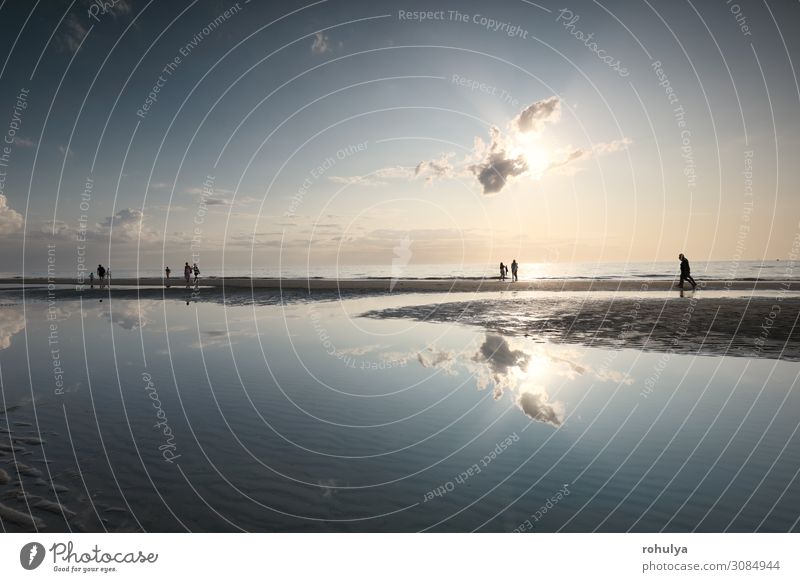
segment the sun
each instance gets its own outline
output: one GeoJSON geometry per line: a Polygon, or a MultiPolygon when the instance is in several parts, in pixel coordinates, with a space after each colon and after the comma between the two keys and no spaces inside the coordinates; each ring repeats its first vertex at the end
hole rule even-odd
{"type": "Polygon", "coordinates": [[[518,147],[519,154],[523,156],[527,164],[529,173],[533,178],[538,179],[544,174],[550,162],[547,148],[542,143],[539,139],[531,138],[519,140],[518,147]]]}

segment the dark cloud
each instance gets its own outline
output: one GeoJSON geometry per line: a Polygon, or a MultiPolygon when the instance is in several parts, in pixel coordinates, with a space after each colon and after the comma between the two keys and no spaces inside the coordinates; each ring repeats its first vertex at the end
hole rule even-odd
{"type": "Polygon", "coordinates": [[[511,368],[517,367],[525,371],[529,362],[530,356],[520,349],[512,349],[506,338],[495,334],[487,334],[484,341],[481,345],[477,354],[475,355],[474,360],[480,362],[485,362],[489,367],[496,380],[500,381],[510,373],[511,368]]]}
{"type": "Polygon", "coordinates": [[[203,200],[204,203],[209,206],[228,206],[228,207],[233,205],[231,200],[225,198],[217,197],[208,197],[203,200]]]}
{"type": "Polygon", "coordinates": [[[532,132],[541,132],[546,124],[560,120],[561,108],[561,104],[560,100],[556,95],[552,97],[534,102],[521,111],[519,115],[513,120],[513,126],[521,132],[525,133],[532,132]]]}
{"type": "Polygon", "coordinates": [[[491,144],[486,148],[481,140],[477,140],[476,147],[479,156],[483,154],[480,162],[470,165],[469,169],[481,184],[484,194],[493,194],[501,191],[510,177],[521,175],[528,170],[528,166],[523,155],[511,155],[500,131],[497,127],[492,127],[490,131],[491,137],[491,144]]]}
{"type": "Polygon", "coordinates": [[[560,426],[563,420],[560,410],[549,402],[546,394],[541,393],[523,392],[517,402],[521,410],[528,416],[534,420],[556,426],[560,426]]]}

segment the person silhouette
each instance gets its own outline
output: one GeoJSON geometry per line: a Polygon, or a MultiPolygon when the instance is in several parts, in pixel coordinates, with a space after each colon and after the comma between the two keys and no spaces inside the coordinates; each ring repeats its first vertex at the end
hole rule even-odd
{"type": "Polygon", "coordinates": [[[677,286],[682,289],[684,285],[684,281],[688,281],[692,286],[693,290],[697,285],[690,273],[690,267],[688,259],[681,252],[678,257],[680,261],[680,278],[679,282],[677,286]]]}
{"type": "Polygon", "coordinates": [[[517,281],[518,279],[518,264],[514,258],[512,261],[511,267],[512,277],[512,281],[517,281]]]}
{"type": "Polygon", "coordinates": [[[167,265],[165,268],[166,287],[170,287],[170,280],[171,270],[167,265]]]}
{"type": "Polygon", "coordinates": [[[197,265],[198,264],[194,262],[192,270],[194,277],[194,284],[197,285],[199,277],[200,271],[197,265]]]}
{"type": "Polygon", "coordinates": [[[503,262],[500,262],[500,280],[504,282],[506,275],[506,268],[503,262]]]}
{"type": "Polygon", "coordinates": [[[184,271],[184,276],[187,289],[188,288],[190,284],[190,280],[192,273],[192,269],[188,262],[185,262],[184,271]]]}
{"type": "Polygon", "coordinates": [[[97,274],[100,281],[100,287],[103,287],[105,283],[106,269],[100,264],[98,264],[97,270],[97,274]]]}

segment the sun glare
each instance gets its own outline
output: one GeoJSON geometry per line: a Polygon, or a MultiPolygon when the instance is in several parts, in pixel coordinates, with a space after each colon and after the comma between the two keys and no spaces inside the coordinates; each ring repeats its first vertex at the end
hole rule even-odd
{"type": "Polygon", "coordinates": [[[549,163],[549,158],[546,147],[542,144],[540,140],[531,138],[521,141],[519,145],[519,151],[524,158],[528,166],[530,174],[534,179],[539,179],[544,173],[549,163]]]}

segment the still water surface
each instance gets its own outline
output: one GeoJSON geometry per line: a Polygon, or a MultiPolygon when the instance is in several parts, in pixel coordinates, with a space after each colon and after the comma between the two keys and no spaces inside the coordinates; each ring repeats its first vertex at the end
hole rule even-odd
{"type": "MultiPolygon", "coordinates": [[[[44,530],[253,531],[629,531],[797,531],[800,506],[797,363],[765,359],[694,356],[554,344],[452,324],[358,317],[369,310],[430,301],[412,295],[257,306],[159,301],[77,299],[59,302],[57,320],[49,320],[46,302],[6,300],[0,310],[0,369],[2,380],[0,463],[10,481],[0,485],[0,505],[34,516],[44,530]]],[[[5,531],[32,529],[4,518],[5,531]]]]}

